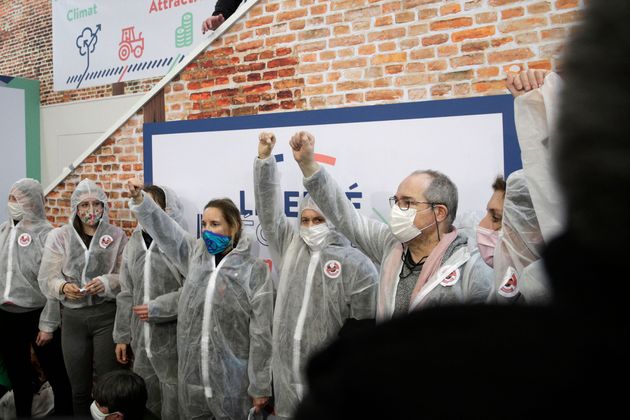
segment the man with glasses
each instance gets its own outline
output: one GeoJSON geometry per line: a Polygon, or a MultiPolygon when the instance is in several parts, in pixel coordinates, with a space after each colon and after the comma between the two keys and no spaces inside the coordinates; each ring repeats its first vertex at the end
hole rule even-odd
{"type": "Polygon", "coordinates": [[[314,159],[314,137],[308,132],[299,132],[292,137],[290,143],[294,156],[305,178],[304,185],[324,214],[337,228],[369,257],[380,264],[377,318],[382,321],[425,307],[469,303],[488,303],[493,297],[493,273],[477,253],[468,251],[466,235],[460,235],[452,224],[456,216],[458,199],[457,188],[448,177],[436,171],[428,170],[415,171],[401,182],[396,193],[390,200],[392,207],[390,222],[386,224],[359,214],[338,185],[314,159]]]}

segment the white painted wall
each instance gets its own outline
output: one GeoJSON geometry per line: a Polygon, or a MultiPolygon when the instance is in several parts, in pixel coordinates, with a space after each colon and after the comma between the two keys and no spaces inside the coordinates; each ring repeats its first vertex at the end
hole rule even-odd
{"type": "Polygon", "coordinates": [[[26,176],[26,143],[25,120],[24,109],[25,111],[25,97],[24,90],[0,86],[0,200],[0,223],[4,222],[7,218],[7,206],[9,189],[17,180],[26,176]]]}
{"type": "Polygon", "coordinates": [[[41,107],[41,155],[42,185],[46,187],[62,174],[64,168],[73,162],[88,149],[109,129],[133,107],[137,104],[144,94],[134,94],[109,97],[107,98],[51,105],[41,107]]]}

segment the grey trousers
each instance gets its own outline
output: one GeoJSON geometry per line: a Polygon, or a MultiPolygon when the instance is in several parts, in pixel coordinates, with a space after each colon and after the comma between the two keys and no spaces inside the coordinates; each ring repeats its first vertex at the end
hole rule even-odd
{"type": "Polygon", "coordinates": [[[97,305],[74,309],[64,307],[62,311],[62,347],[64,360],[72,388],[74,415],[90,417],[90,405],[92,401],[92,387],[94,379],[110,371],[122,368],[117,362],[115,356],[115,344],[112,336],[116,309],[116,305],[113,301],[97,305]]]}

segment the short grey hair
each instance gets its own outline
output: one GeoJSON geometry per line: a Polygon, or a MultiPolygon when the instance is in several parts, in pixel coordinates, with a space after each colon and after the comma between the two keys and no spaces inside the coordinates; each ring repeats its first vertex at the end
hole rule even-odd
{"type": "Polygon", "coordinates": [[[450,229],[456,217],[458,204],[458,191],[456,186],[447,176],[440,172],[433,170],[417,170],[410,175],[427,175],[431,177],[432,181],[424,193],[426,200],[432,203],[441,204],[445,205],[448,210],[448,214],[446,220],[450,229]]]}

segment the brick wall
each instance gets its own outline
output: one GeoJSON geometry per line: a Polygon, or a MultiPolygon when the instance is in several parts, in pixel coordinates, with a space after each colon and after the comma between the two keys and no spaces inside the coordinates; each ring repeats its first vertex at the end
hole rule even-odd
{"type": "MultiPolygon", "coordinates": [[[[453,1],[433,0],[341,0],[327,1],[305,0],[263,0],[165,87],[166,119],[173,120],[233,116],[306,109],[327,108],[472,96],[505,93],[504,80],[507,72],[530,68],[556,69],[560,64],[560,54],[572,27],[579,22],[584,0],[466,0],[453,1]]],[[[142,174],[142,115],[138,114],[117,131],[105,144],[49,195],[48,209],[51,220],[59,224],[67,220],[69,194],[81,177],[90,177],[102,183],[110,195],[114,222],[129,229],[134,225],[122,197],[125,179],[142,174]]],[[[35,52],[47,58],[47,63],[38,62],[34,69],[18,69],[24,73],[8,72],[23,77],[42,76],[42,99],[48,103],[105,95],[109,87],[59,93],[51,92],[50,52],[35,52]]],[[[13,37],[31,50],[50,49],[50,34],[41,33],[41,40],[34,40],[26,34],[13,37]]],[[[144,81],[130,85],[138,89],[149,89],[155,81],[144,81]]],[[[33,9],[44,2],[23,1],[25,8],[33,9]]],[[[50,16],[36,18],[50,29],[50,16]]],[[[8,59],[16,63],[28,61],[13,54],[8,59]]],[[[0,67],[0,72],[8,73],[4,62],[0,67]]],[[[10,11],[17,15],[27,13],[10,11]]]]}

